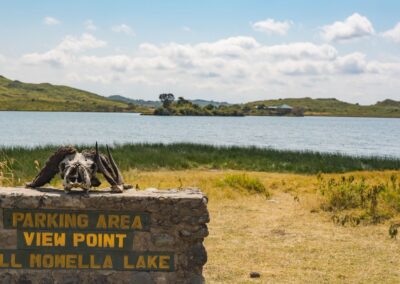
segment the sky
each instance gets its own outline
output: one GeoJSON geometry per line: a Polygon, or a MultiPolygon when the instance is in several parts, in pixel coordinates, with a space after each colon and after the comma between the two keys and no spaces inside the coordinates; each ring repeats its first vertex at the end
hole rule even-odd
{"type": "Polygon", "coordinates": [[[177,97],[182,96],[189,99],[201,98],[236,103],[268,99],[295,97],[334,98],[353,103],[370,104],[386,99],[400,100],[400,1],[390,0],[297,1],[269,0],[229,0],[176,1],[82,0],[54,1],[0,0],[0,74],[11,79],[35,83],[46,82],[71,86],[103,95],[122,95],[130,98],[156,100],[160,93],[171,92],[177,97]]]}

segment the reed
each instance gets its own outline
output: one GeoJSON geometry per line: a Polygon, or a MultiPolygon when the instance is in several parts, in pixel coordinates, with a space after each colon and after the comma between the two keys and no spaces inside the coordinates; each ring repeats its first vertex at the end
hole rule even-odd
{"type": "MultiPolygon", "coordinates": [[[[329,173],[339,173],[364,170],[396,170],[400,168],[400,159],[396,158],[366,157],[347,156],[335,153],[322,153],[306,151],[297,151],[279,150],[267,148],[205,145],[200,144],[179,143],[175,144],[128,144],[114,145],[112,152],[122,171],[131,169],[146,170],[154,170],[167,169],[172,170],[195,169],[230,169],[248,171],[297,173],[306,174],[329,173]]],[[[14,181],[23,182],[35,176],[38,170],[58,147],[50,145],[31,148],[17,147],[6,147],[0,148],[0,161],[14,161],[8,164],[8,173],[12,173],[14,181]]],[[[79,149],[94,147],[86,145],[78,145],[79,149]]]]}

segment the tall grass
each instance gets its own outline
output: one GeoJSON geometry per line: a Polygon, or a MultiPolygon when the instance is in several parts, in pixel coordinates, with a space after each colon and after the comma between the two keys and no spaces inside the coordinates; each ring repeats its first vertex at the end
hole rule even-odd
{"type": "Polygon", "coordinates": [[[12,168],[13,160],[5,159],[7,160],[0,160],[0,186],[12,185],[15,184],[16,180],[15,182],[14,174],[12,168]]]}
{"type": "Polygon", "coordinates": [[[268,198],[271,194],[260,180],[259,178],[255,177],[247,176],[249,175],[242,173],[244,174],[228,174],[222,179],[217,182],[217,187],[222,187],[227,186],[243,193],[257,194],[261,194],[268,198]]]}
{"type": "Polygon", "coordinates": [[[344,224],[349,223],[353,223],[358,224],[362,222],[372,223],[376,223],[382,220],[390,218],[400,212],[400,184],[398,175],[392,174],[388,179],[376,181],[367,180],[363,177],[358,179],[351,175],[347,177],[343,176],[339,179],[332,178],[328,179],[324,179],[323,175],[318,175],[319,186],[318,191],[324,196],[324,200],[321,205],[322,210],[333,212],[333,220],[338,223],[344,224]]]}
{"type": "MultiPolygon", "coordinates": [[[[134,168],[141,170],[171,169],[176,170],[197,168],[214,169],[230,169],[256,171],[299,173],[305,174],[328,173],[337,173],[360,170],[383,170],[400,168],[400,159],[392,158],[364,157],[355,157],[338,154],[325,154],[325,153],[277,150],[253,147],[221,147],[197,144],[180,143],[178,144],[126,144],[113,146],[112,152],[115,159],[122,170],[126,170],[134,168]]],[[[58,146],[45,146],[33,148],[13,147],[0,148],[0,161],[14,161],[9,167],[16,180],[20,179],[23,182],[35,176],[39,167],[43,165],[49,156],[56,150],[58,146]]],[[[94,146],[76,146],[80,149],[93,147],[94,146]]]]}

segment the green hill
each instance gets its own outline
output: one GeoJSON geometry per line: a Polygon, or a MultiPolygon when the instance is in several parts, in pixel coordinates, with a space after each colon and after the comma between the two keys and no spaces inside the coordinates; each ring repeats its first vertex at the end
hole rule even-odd
{"type": "MultiPolygon", "coordinates": [[[[124,102],[146,107],[155,108],[159,107],[163,104],[158,100],[157,101],[138,99],[133,99],[129,98],[119,95],[113,95],[108,97],[108,98],[113,100],[118,101],[124,102]]],[[[201,107],[207,106],[208,105],[212,105],[217,107],[223,105],[223,106],[227,106],[230,104],[226,102],[219,102],[211,100],[196,99],[192,100],[189,99],[188,101],[201,107]]]]}
{"type": "MultiPolygon", "coordinates": [[[[65,86],[53,85],[48,83],[34,84],[10,80],[0,75],[0,111],[77,111],[100,112],[140,112],[146,114],[153,114],[155,108],[162,104],[158,101],[150,101],[130,99],[120,96],[105,97],[89,92],[65,86]]],[[[267,107],[287,104],[305,115],[326,116],[350,116],[373,117],[400,117],[400,102],[388,99],[367,106],[340,101],[334,98],[321,99],[303,98],[288,98],[284,99],[266,100],[231,105],[227,103],[202,100],[183,100],[187,103],[183,105],[177,101],[173,104],[177,111],[175,115],[271,115],[267,107]]]]}
{"type": "Polygon", "coordinates": [[[334,98],[321,99],[303,98],[286,98],[288,99],[265,100],[246,103],[247,110],[246,114],[253,115],[266,115],[267,111],[262,109],[261,105],[265,107],[281,105],[286,104],[292,107],[301,108],[304,110],[304,115],[341,116],[384,117],[400,117],[400,102],[388,99],[373,105],[365,105],[353,104],[341,101],[334,98]]]}
{"type": "Polygon", "coordinates": [[[34,84],[10,80],[0,75],[0,110],[37,111],[105,111],[103,112],[135,111],[134,107],[122,102],[117,102],[93,93],[65,86],[52,85],[48,83],[34,84]]]}

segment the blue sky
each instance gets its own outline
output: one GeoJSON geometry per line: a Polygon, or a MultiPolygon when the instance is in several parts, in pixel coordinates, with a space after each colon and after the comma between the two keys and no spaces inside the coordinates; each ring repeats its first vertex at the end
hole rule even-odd
{"type": "Polygon", "coordinates": [[[78,87],[104,95],[118,94],[133,98],[156,99],[159,92],[172,92],[178,96],[239,102],[282,97],[335,97],[342,100],[367,104],[387,98],[400,100],[399,84],[397,79],[400,74],[400,23],[400,1],[245,1],[20,1],[1,1],[0,20],[0,73],[13,79],[30,82],[47,82],[78,87]]]}

